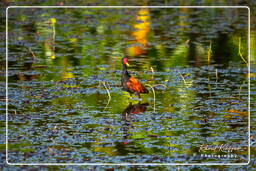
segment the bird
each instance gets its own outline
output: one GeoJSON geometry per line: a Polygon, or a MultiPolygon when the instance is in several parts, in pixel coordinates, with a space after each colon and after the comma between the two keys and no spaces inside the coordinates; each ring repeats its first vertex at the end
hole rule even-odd
{"type": "Polygon", "coordinates": [[[127,66],[129,66],[128,59],[129,58],[126,57],[122,58],[122,65],[123,67],[122,72],[121,83],[123,88],[122,89],[122,90],[127,91],[130,95],[131,98],[133,93],[134,94],[138,96],[139,100],[141,100],[141,98],[140,94],[147,94],[149,91],[135,78],[130,75],[127,70],[127,66]]]}

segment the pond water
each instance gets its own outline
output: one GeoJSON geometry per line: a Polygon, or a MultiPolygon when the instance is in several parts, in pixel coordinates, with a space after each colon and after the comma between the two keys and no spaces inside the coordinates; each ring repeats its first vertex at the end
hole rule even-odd
{"type": "Polygon", "coordinates": [[[34,162],[47,163],[179,163],[202,163],[206,162],[223,163],[236,163],[247,162],[248,130],[248,70],[246,65],[248,48],[247,39],[247,8],[231,9],[159,9],[155,8],[117,9],[26,9],[10,8],[8,12],[9,19],[8,26],[8,88],[9,100],[8,121],[9,163],[30,163],[34,162]],[[129,94],[121,89],[122,64],[120,59],[125,56],[129,57],[130,66],[128,70],[131,75],[137,78],[146,86],[150,93],[142,96],[142,102],[134,97],[130,99],[129,94]],[[214,150],[206,149],[206,145],[214,147],[226,146],[240,148],[233,151],[214,150]],[[150,86],[155,86],[155,98],[150,86]]]}

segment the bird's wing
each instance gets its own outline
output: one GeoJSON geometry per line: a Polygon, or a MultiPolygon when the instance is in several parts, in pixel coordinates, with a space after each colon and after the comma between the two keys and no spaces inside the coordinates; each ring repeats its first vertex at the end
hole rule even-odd
{"type": "Polygon", "coordinates": [[[131,76],[127,82],[127,87],[131,90],[138,93],[148,93],[148,91],[136,78],[132,77],[131,76]]]}

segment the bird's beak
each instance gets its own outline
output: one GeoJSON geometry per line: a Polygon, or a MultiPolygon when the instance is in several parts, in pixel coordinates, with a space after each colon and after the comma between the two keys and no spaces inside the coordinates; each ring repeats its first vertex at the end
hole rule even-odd
{"type": "Polygon", "coordinates": [[[130,66],[128,62],[127,61],[126,66],[130,67],[128,66],[130,66]]]}

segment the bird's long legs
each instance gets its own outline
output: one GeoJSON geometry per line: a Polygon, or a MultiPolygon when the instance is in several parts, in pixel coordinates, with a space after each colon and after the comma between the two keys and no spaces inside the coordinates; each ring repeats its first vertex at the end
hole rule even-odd
{"type": "Polygon", "coordinates": [[[137,100],[142,101],[140,94],[141,93],[136,93],[136,95],[137,95],[139,99],[137,100]]]}
{"type": "MultiPolygon", "coordinates": [[[[141,97],[139,93],[134,93],[138,96],[138,100],[141,101],[142,101],[141,97]]],[[[130,94],[130,100],[134,99],[132,97],[132,93],[128,93],[130,94]]],[[[136,97],[135,99],[137,100],[136,97]]]]}

